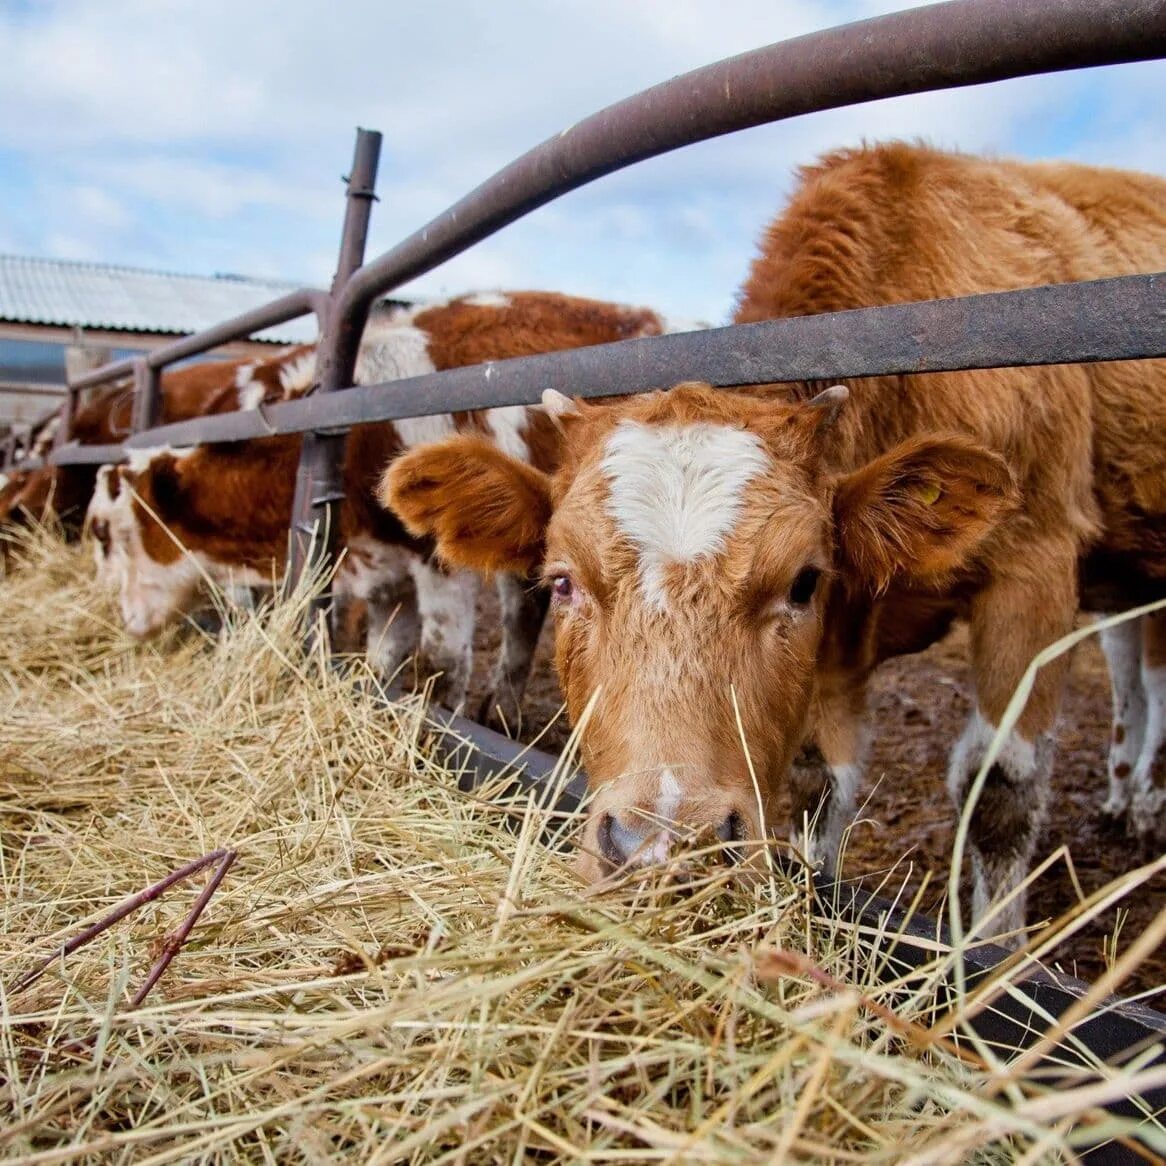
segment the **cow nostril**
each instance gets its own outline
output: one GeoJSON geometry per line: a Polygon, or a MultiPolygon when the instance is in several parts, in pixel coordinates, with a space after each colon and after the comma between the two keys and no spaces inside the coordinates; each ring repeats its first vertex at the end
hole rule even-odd
{"type": "MultiPolygon", "coordinates": [[[[716,834],[719,840],[726,843],[730,843],[743,841],[745,836],[745,824],[742,815],[734,809],[716,829],[716,834]]],[[[742,855],[741,848],[734,846],[726,846],[723,851],[723,855],[726,862],[731,865],[735,865],[741,861],[742,855]]]]}
{"type": "Polygon", "coordinates": [[[600,821],[598,831],[598,842],[600,851],[603,858],[614,870],[623,866],[626,862],[626,856],[617,845],[613,836],[614,819],[610,813],[603,815],[600,821]]]}

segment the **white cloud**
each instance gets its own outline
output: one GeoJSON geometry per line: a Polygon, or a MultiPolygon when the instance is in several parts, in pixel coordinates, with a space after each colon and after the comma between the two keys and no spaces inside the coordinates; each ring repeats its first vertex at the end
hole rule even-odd
{"type": "MultiPolygon", "coordinates": [[[[10,179],[9,211],[21,223],[0,233],[0,245],[47,254],[72,246],[75,255],[197,271],[231,270],[328,280],[343,211],[339,176],[349,163],[354,125],[381,128],[386,138],[369,254],[385,250],[528,148],[610,103],[677,73],[754,47],[903,6],[890,0],[543,0],[434,0],[412,5],[314,0],[62,0],[0,12],[6,66],[0,73],[0,152],[25,179],[10,179]]],[[[415,287],[436,292],[481,286],[545,286],[654,303],[676,314],[723,319],[763,224],[779,207],[795,166],[834,146],[894,136],[923,136],[941,145],[1033,156],[1064,155],[1161,171],[1159,110],[1166,95],[1166,68],[1155,64],[1030,79],[837,110],[708,142],[610,176],[545,208],[418,281],[415,287]]]]}

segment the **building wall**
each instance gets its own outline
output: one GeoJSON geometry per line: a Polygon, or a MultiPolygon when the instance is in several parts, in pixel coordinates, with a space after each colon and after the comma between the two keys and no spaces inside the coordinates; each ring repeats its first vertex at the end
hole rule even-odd
{"type": "MultiPolygon", "coordinates": [[[[0,322],[0,433],[13,425],[26,425],[38,420],[59,404],[68,378],[99,365],[152,351],[174,341],[176,337],[168,335],[114,332],[0,322]]],[[[222,359],[232,357],[269,355],[280,349],[278,345],[241,341],[214,350],[206,357],[222,359]]]]}

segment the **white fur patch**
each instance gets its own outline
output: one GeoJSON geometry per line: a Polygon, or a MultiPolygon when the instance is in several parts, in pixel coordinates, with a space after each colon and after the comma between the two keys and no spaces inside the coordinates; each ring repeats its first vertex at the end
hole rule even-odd
{"type": "Polygon", "coordinates": [[[515,459],[525,462],[530,461],[530,450],[523,436],[527,420],[527,411],[525,406],[509,406],[492,409],[486,412],[487,423],[499,449],[515,459]]]}
{"type": "Polygon", "coordinates": [[[682,789],[676,777],[671,769],[664,768],[660,776],[660,791],[656,808],[657,817],[663,822],[669,824],[674,823],[677,819],[682,797],[682,789]]]}
{"type": "Polygon", "coordinates": [[[437,371],[429,353],[429,335],[409,322],[389,323],[367,329],[358,357],[355,372],[356,384],[373,384],[429,374],[437,371]]]}
{"type": "Polygon", "coordinates": [[[338,582],[347,594],[359,599],[368,600],[378,587],[388,584],[397,584],[410,575],[410,563],[416,557],[415,553],[405,548],[383,543],[366,535],[356,534],[349,543],[348,553],[338,574],[338,582]]]}
{"type": "Polygon", "coordinates": [[[148,469],[155,458],[168,454],[179,460],[191,456],[198,447],[194,446],[183,448],[175,448],[165,444],[165,446],[126,450],[127,466],[133,472],[140,473],[148,469]]]}
{"type": "Polygon", "coordinates": [[[1135,785],[1141,790],[1150,790],[1153,785],[1152,773],[1154,762],[1166,738],[1166,667],[1143,667],[1142,676],[1146,702],[1146,721],[1145,734],[1135,776],[1135,785]]]}
{"type": "Polygon", "coordinates": [[[1101,645],[1106,659],[1112,687],[1114,736],[1111,741],[1108,759],[1109,789],[1104,811],[1116,817],[1128,809],[1131,783],[1127,780],[1138,762],[1146,732],[1147,708],[1142,669],[1142,619],[1117,624],[1101,632],[1101,645]]]}
{"type": "Polygon", "coordinates": [[[316,376],[317,356],[315,349],[303,353],[281,365],[279,372],[280,383],[285,400],[305,394],[311,387],[316,376]]]}
{"type": "Polygon", "coordinates": [[[667,606],[662,583],[664,568],[671,563],[683,563],[719,553],[736,522],[745,489],[754,478],[766,472],[771,463],[759,438],[748,431],[704,423],[681,427],[648,426],[628,420],[622,421],[608,440],[601,468],[609,483],[608,511],[621,531],[638,550],[641,590],[647,602],[662,610],[667,606]]]}
{"type": "Polygon", "coordinates": [[[240,385],[236,382],[236,391],[239,410],[255,410],[262,404],[265,393],[264,386],[259,382],[248,380],[246,384],[240,385]]]}
{"type": "Polygon", "coordinates": [[[462,301],[465,305],[477,307],[501,309],[509,307],[512,302],[508,296],[499,292],[482,292],[466,296],[462,301]]]}

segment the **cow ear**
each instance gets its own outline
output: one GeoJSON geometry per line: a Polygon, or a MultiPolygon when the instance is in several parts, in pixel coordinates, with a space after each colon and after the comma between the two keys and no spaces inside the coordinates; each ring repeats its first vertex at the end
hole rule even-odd
{"type": "Polygon", "coordinates": [[[917,584],[940,585],[967,564],[996,525],[1019,505],[1019,493],[1012,474],[1004,459],[965,436],[921,438],[906,442],[842,479],[837,486],[834,503],[838,551],[844,575],[877,593],[886,589],[895,577],[917,584]]]}
{"type": "Polygon", "coordinates": [[[550,477],[504,453],[486,439],[466,433],[414,449],[391,462],[382,479],[379,495],[382,504],[396,513],[412,535],[434,538],[438,555],[449,565],[487,572],[502,571],[529,574],[541,564],[544,535],[553,510],[550,477]]]}

